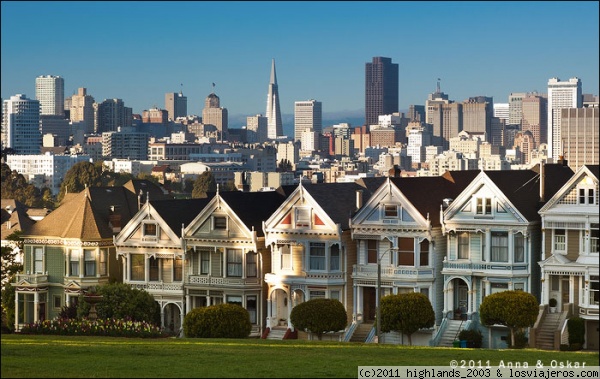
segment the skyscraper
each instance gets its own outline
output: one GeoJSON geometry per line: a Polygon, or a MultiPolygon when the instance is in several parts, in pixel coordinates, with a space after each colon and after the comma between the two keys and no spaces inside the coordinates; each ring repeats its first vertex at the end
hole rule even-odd
{"type": "MultiPolygon", "coordinates": [[[[296,101],[295,103],[294,122],[295,120],[294,129],[294,140],[297,141],[301,140],[303,132],[309,132],[322,133],[322,103],[313,99],[306,101],[296,101]]],[[[302,146],[303,150],[306,146],[302,146]]]]}
{"type": "Polygon", "coordinates": [[[42,143],[42,136],[40,130],[40,101],[29,99],[24,94],[17,94],[2,102],[2,118],[1,139],[3,148],[11,148],[15,150],[17,154],[32,155],[39,154],[42,143]]]}
{"type": "Polygon", "coordinates": [[[228,112],[226,108],[220,107],[220,98],[214,93],[209,94],[205,100],[205,106],[202,112],[202,123],[206,126],[211,125],[218,131],[218,139],[222,141],[227,138],[228,128],[228,112]]]}
{"type": "Polygon", "coordinates": [[[570,167],[575,171],[584,164],[595,165],[599,164],[600,149],[599,144],[599,108],[597,107],[570,108],[561,110],[561,134],[563,138],[562,152],[570,167]]]}
{"type": "Polygon", "coordinates": [[[551,78],[548,83],[548,156],[555,159],[562,155],[561,126],[561,109],[566,108],[582,108],[582,90],[580,78],[575,77],[565,81],[561,81],[557,78],[551,78]]]}
{"type": "Polygon", "coordinates": [[[268,122],[268,139],[275,139],[283,134],[283,130],[279,99],[277,80],[274,60],[273,58],[270,79],[268,90],[267,104],[266,111],[266,115],[268,122]]]}
{"type": "Polygon", "coordinates": [[[95,132],[97,133],[101,133],[120,130],[118,128],[128,127],[132,126],[132,108],[125,107],[122,99],[105,99],[104,101],[98,104],[97,111],[97,124],[95,132]]]}
{"type": "Polygon", "coordinates": [[[522,99],[522,132],[531,131],[535,142],[536,147],[543,143],[547,143],[547,118],[548,114],[547,109],[547,98],[534,94],[529,94],[522,99]]]}
{"type": "Polygon", "coordinates": [[[71,103],[69,115],[71,121],[76,128],[83,130],[84,133],[89,134],[94,132],[94,98],[87,94],[86,88],[79,88],[77,93],[71,97],[71,103]]]}
{"type": "Polygon", "coordinates": [[[372,57],[372,63],[366,63],[365,72],[365,121],[367,125],[373,125],[377,124],[379,115],[391,114],[399,111],[399,68],[398,64],[392,63],[391,58],[379,57],[372,57]]]}
{"type": "Polygon", "coordinates": [[[187,114],[187,97],[183,95],[181,91],[178,93],[171,92],[165,94],[165,108],[168,112],[168,117],[170,120],[174,120],[178,117],[185,117],[187,114]]]}
{"type": "Polygon", "coordinates": [[[40,103],[40,115],[49,115],[64,116],[64,79],[59,76],[45,75],[47,76],[38,76],[36,79],[36,98],[40,103]]]}

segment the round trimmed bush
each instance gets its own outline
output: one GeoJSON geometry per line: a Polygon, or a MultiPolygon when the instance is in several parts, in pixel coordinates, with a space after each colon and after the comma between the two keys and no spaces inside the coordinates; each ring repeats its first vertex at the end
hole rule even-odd
{"type": "Polygon", "coordinates": [[[249,336],[252,328],[249,315],[246,309],[237,304],[219,304],[214,306],[196,308],[185,315],[183,325],[184,333],[186,337],[195,338],[245,338],[249,336]]]}
{"type": "Polygon", "coordinates": [[[347,322],[347,316],[346,311],[342,303],[334,299],[319,298],[310,300],[297,305],[291,310],[290,319],[295,328],[311,332],[316,334],[319,340],[322,338],[322,334],[326,332],[336,332],[345,329],[347,322]]]}

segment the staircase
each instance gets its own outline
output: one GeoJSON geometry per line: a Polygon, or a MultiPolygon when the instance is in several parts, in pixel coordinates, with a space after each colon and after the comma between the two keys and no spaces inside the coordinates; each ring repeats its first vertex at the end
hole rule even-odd
{"type": "Polygon", "coordinates": [[[267,337],[267,339],[276,340],[283,340],[283,338],[287,330],[287,328],[282,328],[274,327],[273,329],[272,327],[267,337]]]}
{"type": "Polygon", "coordinates": [[[373,323],[360,323],[356,328],[351,338],[350,337],[350,342],[365,342],[368,335],[374,325],[373,323]]]}
{"type": "Polygon", "coordinates": [[[556,313],[547,313],[538,328],[536,334],[536,348],[540,349],[549,350],[554,350],[554,333],[557,329],[559,325],[561,315],[560,311],[556,313]]]}
{"type": "Polygon", "coordinates": [[[453,347],[453,341],[456,340],[458,335],[462,329],[464,321],[459,320],[455,320],[447,319],[447,326],[441,338],[438,346],[443,347],[453,347]]]}

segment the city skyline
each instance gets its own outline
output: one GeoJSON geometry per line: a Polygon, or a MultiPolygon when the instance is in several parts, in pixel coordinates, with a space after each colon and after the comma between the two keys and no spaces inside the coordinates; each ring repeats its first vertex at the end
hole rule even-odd
{"type": "Polygon", "coordinates": [[[182,91],[188,100],[188,114],[201,115],[206,97],[214,90],[231,116],[252,116],[265,113],[272,59],[276,61],[281,110],[282,114],[293,114],[295,102],[315,99],[323,104],[323,114],[338,113],[364,117],[364,67],[374,56],[388,57],[399,64],[399,110],[406,110],[412,104],[425,104],[428,94],[435,92],[437,80],[441,78],[441,89],[451,100],[461,101],[473,96],[492,96],[495,103],[506,103],[511,92],[547,92],[548,79],[555,77],[565,80],[576,76],[582,81],[582,92],[598,95],[598,2],[232,2],[3,2],[1,6],[1,95],[4,100],[19,93],[35,99],[35,77],[54,74],[65,79],[65,96],[74,95],[81,86],[98,102],[118,97],[137,114],[154,107],[165,108],[164,93],[182,91]]]}

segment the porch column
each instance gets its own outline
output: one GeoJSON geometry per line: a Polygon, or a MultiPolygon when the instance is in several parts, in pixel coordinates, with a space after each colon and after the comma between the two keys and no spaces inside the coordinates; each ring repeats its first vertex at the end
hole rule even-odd
{"type": "Polygon", "coordinates": [[[575,304],[575,297],[575,276],[571,274],[570,276],[569,274],[569,303],[574,304],[575,304]]]}
{"type": "Polygon", "coordinates": [[[272,303],[271,296],[269,296],[267,300],[267,327],[271,327],[272,311],[272,303]]]}
{"type": "MultiPolygon", "coordinates": [[[[19,295],[21,295],[19,292],[15,291],[15,314],[14,318],[15,326],[15,330],[20,330],[19,325],[18,319],[19,311],[19,295]]],[[[12,285],[9,283],[7,283],[7,285],[12,285]]]]}
{"type": "Polygon", "coordinates": [[[541,304],[547,304],[549,300],[549,293],[551,284],[550,281],[550,276],[542,267],[542,283],[541,304]]]}
{"type": "Polygon", "coordinates": [[[191,310],[191,306],[192,306],[191,302],[191,298],[189,294],[186,294],[185,297],[185,314],[189,313],[191,310]]]}
{"type": "Polygon", "coordinates": [[[467,314],[470,315],[474,312],[475,307],[474,307],[476,296],[476,279],[472,277],[471,284],[472,284],[469,292],[468,301],[468,305],[467,314]]]}
{"type": "Polygon", "coordinates": [[[353,315],[353,321],[357,321],[359,312],[358,305],[358,292],[356,284],[354,284],[353,287],[353,310],[354,308],[353,315]]]}
{"type": "Polygon", "coordinates": [[[161,327],[161,329],[165,329],[164,311],[164,306],[165,305],[161,304],[160,309],[161,327]]]}
{"type": "Polygon", "coordinates": [[[488,262],[490,261],[491,238],[491,233],[489,229],[485,229],[484,236],[485,240],[485,244],[484,257],[485,261],[488,262]]]}
{"type": "Polygon", "coordinates": [[[148,282],[149,280],[149,258],[146,254],[145,256],[144,262],[145,264],[144,270],[145,272],[145,282],[148,282]]]}
{"type": "Polygon", "coordinates": [[[39,295],[37,291],[35,291],[34,294],[34,317],[33,321],[36,322],[38,321],[39,317],[38,318],[39,308],[39,295]]]}
{"type": "Polygon", "coordinates": [[[511,228],[508,232],[508,258],[507,256],[508,263],[514,263],[514,232],[511,228]]]}
{"type": "Polygon", "coordinates": [[[211,305],[211,302],[210,295],[207,294],[206,297],[206,305],[207,307],[211,305]]]}
{"type": "Polygon", "coordinates": [[[123,263],[125,271],[125,276],[127,280],[131,280],[130,274],[131,264],[130,253],[127,253],[125,256],[124,262],[123,263]]]}

